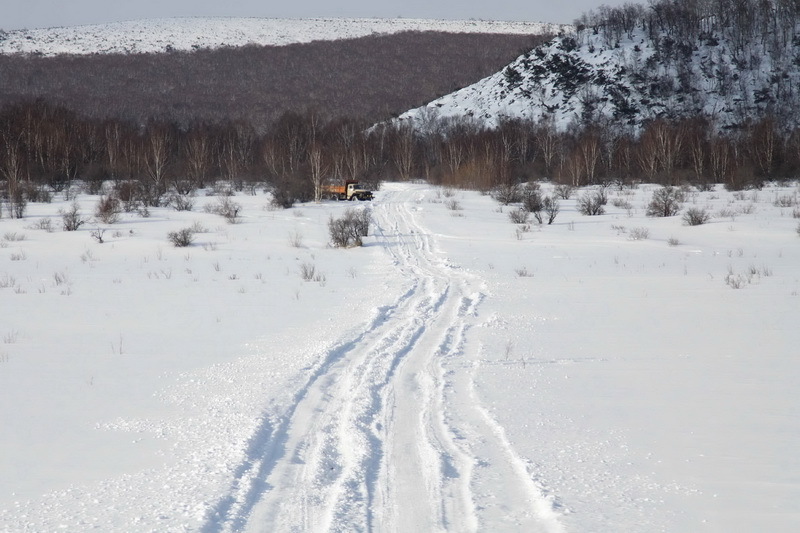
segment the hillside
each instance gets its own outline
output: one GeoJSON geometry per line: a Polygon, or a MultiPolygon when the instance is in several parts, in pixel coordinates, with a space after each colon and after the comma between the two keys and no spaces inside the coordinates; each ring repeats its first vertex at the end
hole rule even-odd
{"type": "Polygon", "coordinates": [[[560,128],[601,124],[638,127],[658,117],[671,120],[705,116],[721,128],[737,127],[767,115],[780,117],[786,130],[800,124],[800,39],[798,35],[798,12],[786,9],[785,3],[768,1],[756,6],[754,1],[742,0],[733,8],[724,3],[656,2],[647,9],[632,4],[619,9],[603,8],[599,14],[588,14],[578,34],[562,36],[522,55],[498,72],[468,87],[404,114],[401,118],[418,122],[435,117],[471,116],[494,127],[504,118],[551,119],[560,128]]]}
{"type": "Polygon", "coordinates": [[[284,112],[314,109],[332,116],[350,116],[370,120],[382,120],[456,90],[496,71],[523,51],[541,42],[543,37],[524,35],[466,34],[405,32],[396,34],[275,46],[245,46],[159,54],[124,54],[66,55],[47,57],[24,55],[0,55],[0,105],[35,98],[58,104],[87,117],[104,119],[110,117],[136,121],[161,120],[184,125],[197,121],[216,122],[245,121],[262,130],[284,112]]]}

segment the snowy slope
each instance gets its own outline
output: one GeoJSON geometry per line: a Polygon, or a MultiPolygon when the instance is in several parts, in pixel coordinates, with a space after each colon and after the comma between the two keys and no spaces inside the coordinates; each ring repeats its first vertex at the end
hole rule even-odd
{"type": "MultiPolygon", "coordinates": [[[[0,390],[0,531],[384,531],[667,531],[671,532],[766,531],[784,533],[800,530],[800,434],[796,385],[799,379],[800,189],[796,183],[747,192],[688,192],[687,206],[707,208],[714,218],[705,226],[685,227],[679,217],[652,219],[643,215],[654,186],[612,191],[606,216],[578,215],[575,197],[563,201],[554,225],[520,227],[486,194],[442,190],[423,184],[386,184],[371,204],[373,225],[363,248],[344,250],[327,247],[327,221],[351,206],[344,203],[305,204],[286,211],[266,209],[267,196],[240,196],[242,223],[230,225],[201,208],[216,198],[199,195],[195,212],[155,208],[148,219],[129,214],[107,227],[89,223],[76,232],[60,232],[58,211],[69,203],[30,204],[25,220],[0,219],[0,390]],[[172,248],[165,234],[196,223],[205,228],[189,248],[172,248]],[[100,227],[107,229],[101,245],[90,234],[100,227]],[[312,267],[318,275],[304,282],[300,271],[312,267]]],[[[98,197],[81,194],[77,199],[87,215],[98,197]]]]}
{"type": "Polygon", "coordinates": [[[457,33],[485,33],[530,34],[557,33],[570,26],[534,22],[492,21],[476,20],[458,21],[418,19],[357,19],[335,18],[300,19],[238,18],[177,18],[145,20],[95,25],[0,32],[0,54],[25,53],[45,55],[111,53],[158,53],[172,50],[181,51],[227,46],[234,47],[249,45],[283,45],[321,40],[334,40],[360,37],[375,34],[388,34],[406,31],[435,31],[457,33]]]}
{"type": "Polygon", "coordinates": [[[800,125],[800,94],[795,90],[800,84],[800,63],[795,61],[800,45],[792,43],[783,54],[771,54],[771,46],[762,42],[751,42],[746,61],[724,40],[701,40],[670,45],[682,51],[668,56],[662,44],[668,37],[651,40],[639,29],[611,44],[602,33],[597,34],[585,29],[577,35],[565,35],[522,55],[501,71],[474,84],[401,115],[400,119],[420,126],[434,117],[471,117],[492,127],[505,118],[552,120],[559,129],[592,123],[611,124],[617,127],[637,127],[645,121],[659,117],[675,119],[707,116],[723,128],[735,126],[769,113],[780,117],[787,128],[800,125]]]}

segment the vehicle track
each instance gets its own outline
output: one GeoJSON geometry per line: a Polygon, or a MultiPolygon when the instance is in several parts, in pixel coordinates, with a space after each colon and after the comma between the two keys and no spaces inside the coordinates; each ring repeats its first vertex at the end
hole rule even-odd
{"type": "Polygon", "coordinates": [[[557,517],[506,438],[503,429],[481,405],[473,387],[474,367],[464,367],[464,359],[475,356],[465,339],[483,296],[477,278],[448,264],[415,214],[420,193],[409,186],[381,192],[381,201],[374,203],[373,219],[376,239],[390,255],[397,270],[397,282],[409,287],[397,300],[377,311],[375,318],[330,352],[303,388],[295,396],[296,402],[279,421],[266,421],[231,487],[230,494],[217,505],[206,531],[476,531],[504,524],[517,530],[561,532],[557,517]]]}

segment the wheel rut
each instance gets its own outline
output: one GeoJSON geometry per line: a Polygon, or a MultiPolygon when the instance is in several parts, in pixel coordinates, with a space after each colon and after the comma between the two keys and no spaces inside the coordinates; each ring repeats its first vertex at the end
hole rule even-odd
{"type": "Polygon", "coordinates": [[[470,368],[463,363],[470,355],[467,337],[483,297],[479,279],[450,266],[418,219],[416,203],[420,192],[407,187],[381,193],[381,201],[374,203],[373,219],[376,239],[390,255],[398,276],[392,281],[406,287],[401,297],[376,311],[374,318],[329,352],[295,397],[295,401],[279,420],[266,421],[237,474],[227,497],[220,501],[206,531],[476,531],[487,528],[497,518],[483,493],[499,484],[513,484],[508,491],[509,505],[525,507],[513,517],[532,531],[561,532],[547,516],[547,502],[542,500],[500,428],[476,402],[470,368]]]}

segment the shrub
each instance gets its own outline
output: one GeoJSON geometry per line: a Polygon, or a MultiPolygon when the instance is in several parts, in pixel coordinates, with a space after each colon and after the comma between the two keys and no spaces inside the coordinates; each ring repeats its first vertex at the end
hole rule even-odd
{"type": "Polygon", "coordinates": [[[39,203],[51,203],[52,199],[52,194],[47,186],[37,186],[30,182],[24,182],[22,186],[25,196],[30,202],[39,203]]]}
{"type": "Polygon", "coordinates": [[[122,210],[121,203],[118,198],[111,196],[101,196],[95,207],[95,217],[104,223],[108,224],[112,224],[118,221],[122,210]]]}
{"type": "Polygon", "coordinates": [[[10,217],[20,219],[24,217],[24,214],[27,208],[27,200],[23,188],[18,186],[10,194],[6,194],[6,198],[8,205],[8,210],[10,217]]]}
{"type": "Polygon", "coordinates": [[[65,211],[62,209],[58,210],[62,217],[63,227],[64,231],[77,231],[81,225],[83,225],[86,221],[81,215],[79,206],[77,202],[73,202],[69,210],[65,211]]]}
{"type": "Polygon", "coordinates": [[[369,227],[371,219],[371,210],[367,208],[361,210],[356,212],[355,217],[355,221],[356,229],[360,236],[363,237],[368,236],[369,232],[369,227]]]}
{"type": "Polygon", "coordinates": [[[40,219],[30,226],[31,229],[36,229],[43,230],[49,233],[53,231],[52,220],[53,219],[47,218],[40,219]]]}
{"type": "Polygon", "coordinates": [[[326,276],[320,272],[317,271],[315,265],[311,263],[304,262],[300,266],[300,275],[302,280],[308,282],[312,281],[317,282],[324,284],[326,280],[326,276]]]}
{"type": "Polygon", "coordinates": [[[195,232],[194,232],[192,227],[188,227],[177,231],[169,232],[168,235],[168,240],[176,247],[187,247],[191,245],[194,239],[195,232]]]}
{"type": "Polygon", "coordinates": [[[629,238],[632,240],[644,240],[648,239],[649,235],[649,229],[645,227],[635,227],[637,228],[632,228],[629,234],[629,238]]]}
{"type": "Polygon", "coordinates": [[[195,201],[193,194],[183,194],[176,192],[169,196],[168,204],[177,211],[192,211],[195,201]]]}
{"type": "Polygon", "coordinates": [[[570,199],[570,198],[574,192],[574,187],[568,184],[560,184],[555,187],[554,192],[557,197],[566,200],[570,199]]]}
{"type": "Polygon", "coordinates": [[[445,205],[449,210],[454,211],[460,211],[462,208],[460,203],[457,199],[453,198],[449,198],[449,199],[445,201],[445,205]]]}
{"type": "MultiPolygon", "coordinates": [[[[524,208],[518,208],[509,212],[508,215],[512,223],[519,224],[527,224],[529,220],[529,212],[524,208]]],[[[538,215],[541,216],[541,214],[538,215]]]]}
{"type": "Polygon", "coordinates": [[[522,208],[528,212],[533,214],[539,224],[542,224],[542,211],[544,208],[543,200],[538,185],[533,186],[528,186],[523,189],[522,194],[522,208]]]}
{"type": "Polygon", "coordinates": [[[604,214],[605,195],[599,192],[587,192],[578,199],[577,207],[579,212],[584,215],[591,216],[595,216],[604,214]]]}
{"type": "Polygon", "coordinates": [[[362,237],[368,235],[371,212],[367,209],[359,210],[348,208],[341,217],[337,219],[331,216],[328,224],[331,243],[334,247],[339,247],[362,246],[362,237]]]}
{"type": "Polygon", "coordinates": [[[691,207],[683,214],[682,218],[685,224],[691,226],[695,226],[704,224],[710,220],[711,216],[704,208],[691,207]]]}
{"type": "Polygon", "coordinates": [[[683,198],[683,193],[678,189],[668,186],[655,191],[647,208],[646,215],[653,217],[667,217],[676,215],[680,211],[683,198]]]}
{"type": "Polygon", "coordinates": [[[552,224],[560,211],[560,206],[557,198],[548,196],[544,198],[543,203],[544,207],[544,211],[547,216],[547,220],[548,226],[552,224]]]}
{"type": "Polygon", "coordinates": [[[106,230],[100,227],[96,228],[90,232],[91,237],[96,240],[99,244],[103,244],[104,242],[104,235],[106,230]]]}
{"type": "Polygon", "coordinates": [[[138,182],[132,181],[119,181],[114,186],[114,196],[121,201],[124,211],[129,213],[137,210],[140,205],[140,188],[138,182]]]}
{"type": "Polygon", "coordinates": [[[205,206],[206,211],[212,213],[222,216],[229,222],[227,223],[236,224],[239,220],[239,214],[241,210],[241,205],[235,202],[228,196],[220,196],[215,204],[209,204],[205,206]]]}
{"type": "Polygon", "coordinates": [[[612,198],[611,203],[613,206],[621,209],[630,210],[634,207],[632,205],[627,199],[617,197],[613,199],[612,198]]]}
{"type": "Polygon", "coordinates": [[[506,184],[495,187],[490,194],[492,198],[503,205],[508,205],[512,203],[516,203],[522,201],[522,188],[516,184],[506,184]]]}
{"type": "Polygon", "coordinates": [[[781,195],[776,197],[773,203],[774,207],[781,207],[785,208],[797,206],[798,204],[796,195],[790,195],[781,195]]]}

